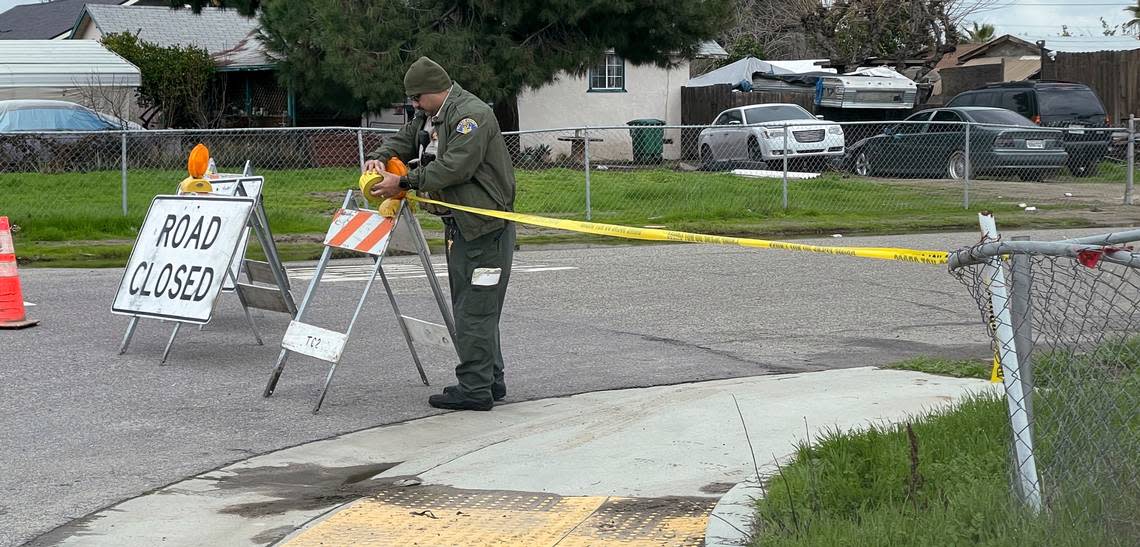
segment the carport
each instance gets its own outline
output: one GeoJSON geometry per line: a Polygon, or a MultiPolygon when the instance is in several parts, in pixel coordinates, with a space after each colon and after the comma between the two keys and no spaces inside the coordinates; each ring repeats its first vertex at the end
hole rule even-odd
{"type": "Polygon", "coordinates": [[[50,99],[71,101],[126,119],[134,118],[134,92],[141,84],[141,71],[132,64],[95,41],[87,40],[0,40],[0,100],[19,99],[50,99]]]}

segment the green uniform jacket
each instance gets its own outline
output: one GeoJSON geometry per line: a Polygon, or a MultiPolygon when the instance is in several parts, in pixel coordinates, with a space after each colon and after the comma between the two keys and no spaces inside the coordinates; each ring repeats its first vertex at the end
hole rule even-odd
{"type": "MultiPolygon", "coordinates": [[[[436,159],[425,167],[412,169],[407,176],[407,183],[412,189],[438,195],[441,201],[473,207],[506,211],[513,211],[516,185],[511,158],[492,109],[474,95],[454,83],[449,95],[439,113],[435,116],[438,139],[436,159]]],[[[393,136],[386,137],[380,147],[369,154],[369,158],[385,161],[394,155],[406,163],[419,156],[415,138],[425,126],[427,114],[417,110],[416,117],[393,136]]],[[[468,241],[502,228],[507,224],[504,220],[458,211],[452,211],[462,237],[468,241]]]]}

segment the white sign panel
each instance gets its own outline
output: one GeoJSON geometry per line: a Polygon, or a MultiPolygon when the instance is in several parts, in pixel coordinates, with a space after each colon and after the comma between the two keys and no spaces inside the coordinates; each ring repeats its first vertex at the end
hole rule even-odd
{"type": "Polygon", "coordinates": [[[156,196],[152,202],[133,249],[112,307],[112,312],[203,324],[207,323],[239,240],[243,235],[254,200],[248,197],[182,196],[156,196]]]}
{"type": "Polygon", "coordinates": [[[240,177],[237,178],[206,179],[212,186],[212,195],[231,196],[237,196],[236,190],[238,182],[241,182],[248,197],[255,197],[260,196],[264,182],[264,177],[240,177]]]}
{"type": "MultiPolygon", "coordinates": [[[[212,191],[209,195],[230,196],[238,196],[237,188],[240,181],[247,197],[260,197],[264,182],[264,177],[248,177],[240,175],[224,175],[218,179],[205,179],[211,183],[212,191]]],[[[250,230],[247,228],[238,247],[241,252],[235,253],[230,268],[233,279],[238,279],[245,256],[250,230]]],[[[226,276],[223,281],[223,290],[232,291],[235,287],[229,276],[226,276]]]]}
{"type": "Polygon", "coordinates": [[[291,351],[332,363],[336,363],[340,360],[347,338],[345,334],[303,323],[293,320],[290,324],[282,340],[282,347],[291,351]]]}
{"type": "Polygon", "coordinates": [[[434,345],[442,348],[451,349],[453,345],[450,334],[445,326],[407,316],[402,316],[408,329],[409,334],[413,341],[424,344],[434,345]]]}

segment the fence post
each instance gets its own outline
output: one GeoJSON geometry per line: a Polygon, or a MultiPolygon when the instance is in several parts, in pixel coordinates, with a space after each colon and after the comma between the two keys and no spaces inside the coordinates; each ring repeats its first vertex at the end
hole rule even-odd
{"type": "MultiPolygon", "coordinates": [[[[1035,387],[1032,360],[1032,354],[1034,346],[1033,329],[1033,310],[1031,298],[1031,290],[1033,279],[1031,258],[1026,254],[1016,253],[1011,256],[1012,283],[1011,300],[1015,343],[1018,353],[1019,375],[1025,391],[1025,406],[1030,426],[1034,423],[1033,398],[1035,387]]],[[[1028,241],[1030,236],[1016,236],[1011,239],[1017,241],[1028,241]]]]}
{"type": "Polygon", "coordinates": [[[1136,158],[1135,142],[1137,137],[1135,126],[1135,115],[1130,113],[1128,128],[1128,138],[1126,159],[1127,165],[1126,170],[1127,174],[1124,204],[1129,205],[1133,205],[1133,197],[1134,177],[1136,158]]]}
{"type": "MultiPolygon", "coordinates": [[[[998,345],[999,357],[1003,372],[1003,381],[1011,427],[1014,437],[1015,476],[1017,481],[1017,489],[1021,494],[1022,499],[1035,513],[1041,509],[1040,484],[1036,467],[1033,441],[1030,430],[1030,421],[1025,406],[1026,396],[1020,373],[1019,358],[1011,314],[1009,294],[1001,256],[994,256],[986,265],[983,276],[990,280],[989,288],[992,308],[996,320],[995,335],[998,345]]],[[[995,221],[991,213],[983,212],[978,215],[984,243],[1000,241],[995,221]]]]}
{"type": "Polygon", "coordinates": [[[127,133],[125,130],[121,132],[121,155],[120,159],[121,179],[121,198],[122,214],[124,217],[128,215],[128,193],[127,184],[128,180],[127,169],[127,133]]]}
{"type": "Polygon", "coordinates": [[[965,159],[964,188],[964,209],[968,210],[970,205],[969,192],[970,179],[971,175],[970,132],[971,123],[967,121],[965,129],[965,149],[964,147],[965,159]]]}
{"type": "Polygon", "coordinates": [[[789,127],[786,123],[783,127],[783,164],[782,187],[782,208],[786,210],[788,207],[788,135],[789,127]]]}
{"type": "Polygon", "coordinates": [[[585,175],[585,217],[587,221],[592,219],[591,197],[590,148],[590,132],[588,126],[583,131],[583,147],[584,145],[583,155],[585,175]]]}
{"type": "Polygon", "coordinates": [[[359,169],[363,172],[364,168],[365,158],[364,154],[363,137],[363,129],[359,128],[357,131],[357,141],[358,149],[359,169]]]}

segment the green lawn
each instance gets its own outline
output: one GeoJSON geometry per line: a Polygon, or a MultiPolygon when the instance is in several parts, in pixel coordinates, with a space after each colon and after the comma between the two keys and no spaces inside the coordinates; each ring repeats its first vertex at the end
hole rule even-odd
{"type": "MultiPolygon", "coordinates": [[[[629,171],[611,170],[591,173],[591,214],[593,221],[637,226],[652,225],[695,232],[762,237],[815,235],[842,232],[846,234],[896,233],[976,228],[976,211],[986,209],[999,213],[1018,211],[1012,203],[976,200],[968,211],[962,208],[960,189],[951,183],[883,183],[829,174],[813,180],[789,181],[788,208],[783,208],[781,181],[770,179],[749,179],[723,173],[682,172],[663,169],[629,171]]],[[[8,215],[19,230],[15,235],[21,260],[32,264],[121,265],[153,195],[171,192],[185,174],[175,171],[141,170],[128,173],[128,216],[122,216],[119,171],[53,174],[8,173],[0,175],[0,214],[8,215]]],[[[288,237],[297,258],[314,258],[319,252],[318,236],[327,229],[330,216],[342,201],[344,190],[355,186],[358,173],[351,169],[327,168],[302,170],[266,170],[265,202],[274,234],[288,237]]],[[[567,168],[536,171],[518,171],[517,211],[564,218],[585,219],[586,201],[584,174],[567,168]]],[[[1003,227],[1085,225],[1075,211],[1072,217],[1009,215],[1003,219],[1003,227]]],[[[543,241],[595,239],[587,236],[554,236],[542,232],[543,241]]],[[[424,214],[425,229],[439,229],[439,222],[424,214]]]]}
{"type": "MultiPolygon", "coordinates": [[[[1035,398],[1037,455],[1048,509],[1037,516],[1028,513],[1010,493],[1010,434],[1006,401],[998,394],[972,397],[954,408],[911,420],[909,435],[906,425],[875,427],[860,432],[830,432],[811,445],[800,445],[793,461],[768,482],[765,498],[757,502],[758,533],[752,544],[756,546],[848,546],[1009,545],[1092,546],[1133,545],[1140,534],[1140,485],[1134,480],[1140,457],[1134,449],[1140,442],[1140,419],[1133,404],[1140,399],[1140,344],[1133,340],[1106,344],[1085,353],[1048,352],[1034,358],[1039,389],[1035,398]]],[[[962,376],[989,378],[989,362],[922,358],[891,367],[962,376]]]]}

